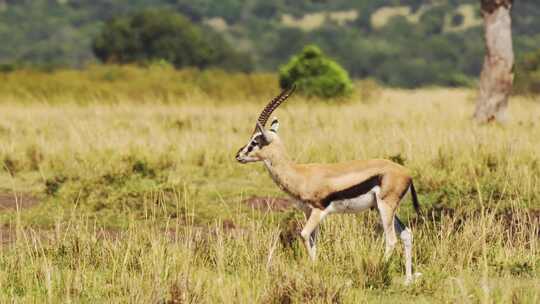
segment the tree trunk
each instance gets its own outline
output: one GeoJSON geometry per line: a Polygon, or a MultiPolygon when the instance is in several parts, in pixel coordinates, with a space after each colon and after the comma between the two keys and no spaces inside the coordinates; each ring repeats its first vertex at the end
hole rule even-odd
{"type": "Polygon", "coordinates": [[[508,100],[512,88],[513,78],[512,70],[514,59],[511,30],[511,21],[510,12],[513,0],[481,0],[481,11],[483,16],[484,22],[486,52],[482,70],[480,77],[479,94],[474,115],[474,117],[478,123],[485,123],[493,121],[504,122],[508,119],[506,112],[508,100]]]}

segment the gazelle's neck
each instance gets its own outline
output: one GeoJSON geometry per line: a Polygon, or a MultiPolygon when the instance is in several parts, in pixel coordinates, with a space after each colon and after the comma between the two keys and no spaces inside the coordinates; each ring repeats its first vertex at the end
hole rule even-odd
{"type": "Polygon", "coordinates": [[[263,161],[272,178],[277,185],[284,191],[296,198],[299,198],[300,194],[300,186],[302,183],[302,176],[297,171],[294,164],[290,159],[285,149],[281,144],[274,146],[272,150],[267,152],[263,161]]]}

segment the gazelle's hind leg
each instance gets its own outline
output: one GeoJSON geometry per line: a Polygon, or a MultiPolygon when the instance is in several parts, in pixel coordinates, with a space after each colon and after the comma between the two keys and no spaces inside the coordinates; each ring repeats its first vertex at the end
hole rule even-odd
{"type": "Polygon", "coordinates": [[[376,195],[377,203],[377,207],[379,211],[384,232],[385,240],[385,248],[384,259],[388,260],[391,255],[396,244],[397,240],[394,223],[395,209],[390,205],[379,197],[379,195],[376,195]]]}
{"type": "Polygon", "coordinates": [[[413,237],[411,231],[401,222],[396,215],[394,220],[396,233],[399,235],[404,245],[405,264],[406,272],[406,277],[405,284],[411,283],[413,279],[412,270],[412,247],[413,237]]]}

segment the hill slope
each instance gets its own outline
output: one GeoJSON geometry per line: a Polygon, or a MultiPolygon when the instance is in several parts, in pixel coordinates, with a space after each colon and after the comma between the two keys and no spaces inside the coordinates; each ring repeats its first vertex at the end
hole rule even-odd
{"type": "MultiPolygon", "coordinates": [[[[345,66],[354,77],[373,77],[389,85],[409,87],[432,84],[447,85],[467,85],[478,75],[482,63],[483,45],[478,0],[427,1],[423,0],[389,1],[365,0],[361,1],[343,0],[334,1],[316,0],[293,1],[281,0],[270,3],[262,0],[203,0],[199,1],[177,0],[138,0],[129,2],[116,0],[0,0],[0,59],[0,63],[22,62],[40,65],[57,65],[80,66],[96,60],[91,52],[90,46],[92,38],[98,33],[105,21],[115,16],[127,14],[147,8],[163,7],[180,12],[188,16],[195,22],[207,25],[219,31],[239,48],[252,54],[256,70],[274,70],[290,56],[308,43],[316,43],[345,66]]],[[[513,25],[516,55],[533,50],[540,44],[540,19],[534,17],[540,14],[540,6],[531,2],[515,3],[513,25]]]]}

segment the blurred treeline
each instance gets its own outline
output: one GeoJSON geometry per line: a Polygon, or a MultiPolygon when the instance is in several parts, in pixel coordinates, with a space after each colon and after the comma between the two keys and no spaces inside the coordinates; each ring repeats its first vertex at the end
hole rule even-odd
{"type": "MultiPolygon", "coordinates": [[[[230,102],[250,100],[266,96],[272,96],[279,88],[276,74],[266,73],[254,73],[230,72],[219,69],[191,69],[187,68],[178,70],[168,63],[156,62],[145,66],[129,65],[89,65],[82,71],[71,69],[57,69],[45,72],[33,69],[20,69],[7,73],[0,73],[0,98],[1,102],[26,103],[34,102],[52,104],[74,103],[78,104],[134,102],[143,103],[170,103],[182,100],[196,103],[217,101],[222,102],[230,102]]],[[[372,85],[371,92],[378,87],[372,85]]]]}
{"type": "MultiPolygon", "coordinates": [[[[478,75],[482,64],[484,49],[482,26],[478,0],[443,0],[439,1],[417,0],[280,0],[273,1],[257,0],[67,0],[0,0],[0,64],[25,65],[53,68],[58,66],[81,67],[97,61],[92,49],[92,43],[108,20],[150,8],[161,8],[181,13],[197,24],[206,28],[206,35],[218,34],[238,51],[245,55],[249,66],[241,68],[256,71],[274,71],[292,55],[309,43],[315,43],[346,68],[353,77],[362,78],[371,77],[390,86],[411,87],[430,85],[456,86],[469,85],[478,75]]],[[[536,0],[514,2],[513,27],[515,51],[518,58],[539,48],[540,40],[540,7],[536,0]]]]}
{"type": "MultiPolygon", "coordinates": [[[[33,68],[22,68],[6,73],[0,72],[0,101],[10,103],[77,104],[99,104],[136,103],[173,103],[184,102],[201,104],[228,103],[233,104],[238,102],[253,101],[275,95],[279,88],[278,75],[274,73],[249,73],[228,71],[218,68],[199,69],[195,68],[175,69],[172,65],[165,62],[154,62],[141,65],[103,65],[99,64],[86,66],[83,70],[58,68],[51,71],[40,71],[33,68]]],[[[337,100],[345,102],[349,100],[368,102],[381,94],[382,88],[373,80],[357,80],[353,82],[354,89],[352,94],[337,100]]],[[[309,100],[319,100],[315,96],[309,100]]]]}

